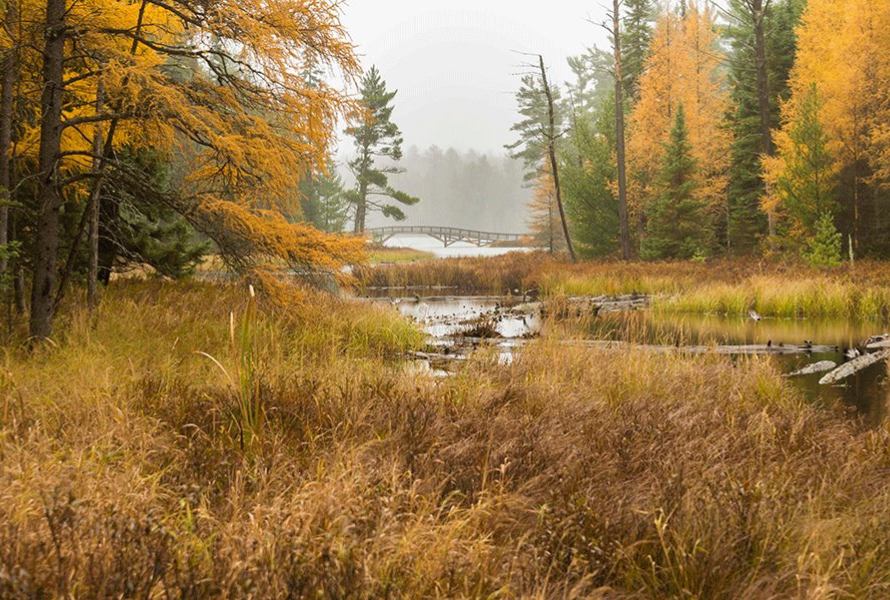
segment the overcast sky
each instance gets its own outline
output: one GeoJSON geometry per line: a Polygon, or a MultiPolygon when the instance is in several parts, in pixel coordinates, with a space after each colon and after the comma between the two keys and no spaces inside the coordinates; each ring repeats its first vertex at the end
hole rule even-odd
{"type": "Polygon", "coordinates": [[[406,146],[415,145],[422,148],[435,144],[441,147],[501,153],[503,145],[514,141],[510,128],[517,118],[514,94],[518,86],[523,61],[530,60],[515,52],[542,53],[553,78],[560,82],[569,78],[566,57],[583,53],[591,45],[607,46],[608,38],[603,30],[587,21],[588,17],[599,22],[605,18],[605,9],[595,0],[350,0],[345,9],[345,23],[358,49],[364,68],[377,64],[390,89],[398,89],[394,119],[402,129],[406,146]]]}

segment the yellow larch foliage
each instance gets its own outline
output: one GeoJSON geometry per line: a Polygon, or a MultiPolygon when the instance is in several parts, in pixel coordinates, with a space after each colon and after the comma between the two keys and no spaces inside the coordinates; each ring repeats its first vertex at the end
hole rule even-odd
{"type": "MultiPolygon", "coordinates": [[[[829,151],[836,162],[836,172],[865,161],[879,180],[890,181],[890,3],[870,0],[810,0],[799,27],[797,57],[790,81],[792,95],[782,109],[783,129],[775,134],[780,156],[783,147],[788,145],[787,129],[797,119],[802,101],[815,85],[823,102],[820,118],[829,139],[829,151]]],[[[766,160],[765,165],[767,177],[775,180],[783,163],[779,160],[766,160]]],[[[764,201],[765,206],[775,206],[779,199],[771,197],[764,201]]],[[[857,185],[870,176],[859,172],[857,185]]]]}
{"type": "Polygon", "coordinates": [[[628,136],[629,201],[631,213],[639,218],[654,195],[653,185],[662,163],[664,150],[679,104],[683,104],[693,155],[697,164],[697,195],[714,214],[725,210],[730,157],[731,131],[724,125],[729,99],[720,65],[724,58],[718,43],[719,31],[715,23],[715,13],[707,2],[689,2],[685,18],[668,10],[662,13],[657,22],[650,51],[640,82],[640,97],[629,119],[628,136]]]}
{"type": "MultiPolygon", "coordinates": [[[[175,208],[204,233],[213,237],[230,266],[254,274],[273,268],[341,272],[344,263],[364,261],[364,240],[321,233],[304,225],[288,223],[280,214],[299,214],[297,185],[304,173],[324,169],[342,119],[360,109],[347,90],[307,77],[308,65],[327,71],[332,81],[354,82],[361,70],[353,46],[341,21],[341,0],[216,0],[211,3],[135,0],[80,0],[70,3],[67,19],[71,32],[66,50],[61,176],[72,181],[63,194],[67,201],[85,201],[95,179],[88,176],[94,168],[93,138],[97,127],[105,139],[114,123],[113,149],[148,149],[175,166],[175,188],[155,190],[146,179],[146,195],[175,208]],[[101,85],[105,101],[97,114],[97,91],[101,85]]],[[[22,28],[0,28],[0,48],[21,47],[20,110],[39,116],[43,4],[38,0],[19,0],[22,28]]],[[[35,118],[21,124],[16,158],[23,164],[35,162],[39,145],[39,121],[35,118]]],[[[138,178],[142,174],[125,172],[122,176],[138,178]]]]}

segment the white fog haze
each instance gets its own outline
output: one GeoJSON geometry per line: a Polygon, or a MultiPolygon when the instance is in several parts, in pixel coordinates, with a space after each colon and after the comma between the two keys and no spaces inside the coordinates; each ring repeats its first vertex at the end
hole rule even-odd
{"type": "MultiPolygon", "coordinates": [[[[510,127],[518,120],[515,95],[529,58],[521,53],[543,54],[552,78],[558,83],[570,77],[566,57],[581,54],[590,46],[608,44],[606,33],[587,19],[602,21],[606,11],[596,3],[577,0],[558,0],[548,3],[503,0],[434,2],[403,0],[354,0],[345,6],[345,23],[358,50],[364,69],[376,64],[390,90],[398,90],[393,118],[401,129],[405,143],[404,174],[391,177],[391,184],[421,198],[419,205],[406,208],[406,225],[445,225],[506,232],[526,232],[531,191],[523,185],[522,165],[507,157],[503,146],[516,140],[510,127]]],[[[377,213],[369,218],[369,226],[394,224],[377,213]]],[[[352,156],[351,140],[342,140],[340,158],[352,156]]]]}
{"type": "Polygon", "coordinates": [[[566,57],[580,54],[593,45],[606,46],[608,39],[604,31],[586,20],[602,21],[606,10],[596,2],[576,0],[556,0],[545,3],[522,0],[456,0],[445,2],[406,0],[354,0],[345,6],[345,22],[365,68],[375,64],[380,70],[390,89],[398,89],[393,119],[401,126],[406,146],[453,148],[459,151],[474,150],[481,153],[502,153],[504,144],[514,141],[510,128],[517,119],[514,97],[526,57],[518,52],[542,54],[555,81],[563,81],[569,77],[566,57]]]}

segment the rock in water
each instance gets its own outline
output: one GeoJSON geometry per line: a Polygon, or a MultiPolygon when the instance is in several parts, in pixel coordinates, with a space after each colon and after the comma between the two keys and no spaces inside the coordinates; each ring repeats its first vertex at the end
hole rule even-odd
{"type": "Polygon", "coordinates": [[[830,361],[821,361],[806,366],[788,375],[788,377],[794,377],[803,376],[835,370],[838,366],[836,362],[830,361]]]}
{"type": "Polygon", "coordinates": [[[829,373],[819,381],[821,385],[829,385],[842,380],[864,369],[881,361],[890,358],[890,349],[870,354],[866,354],[846,363],[829,373]]]}

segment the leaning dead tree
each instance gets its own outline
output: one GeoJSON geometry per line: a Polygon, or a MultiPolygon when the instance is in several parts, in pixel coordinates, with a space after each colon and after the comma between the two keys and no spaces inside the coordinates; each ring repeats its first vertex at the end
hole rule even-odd
{"type": "Polygon", "coordinates": [[[543,133],[545,143],[553,178],[555,197],[568,252],[573,262],[577,262],[577,258],[570,235],[565,212],[562,200],[556,151],[556,142],[558,136],[554,106],[553,94],[548,81],[543,56],[538,55],[540,73],[542,88],[547,104],[547,125],[543,133]]]}

